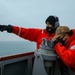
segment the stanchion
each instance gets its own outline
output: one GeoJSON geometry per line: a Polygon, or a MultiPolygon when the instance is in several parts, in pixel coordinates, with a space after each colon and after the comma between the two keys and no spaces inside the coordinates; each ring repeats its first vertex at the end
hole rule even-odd
{"type": "Polygon", "coordinates": [[[47,74],[48,75],[53,75],[54,70],[53,69],[56,59],[57,61],[57,56],[55,52],[54,51],[53,46],[53,42],[51,41],[46,40],[48,39],[43,39],[42,43],[39,50],[38,49],[38,53],[40,53],[41,54],[44,61],[44,64],[45,70],[47,74]]]}

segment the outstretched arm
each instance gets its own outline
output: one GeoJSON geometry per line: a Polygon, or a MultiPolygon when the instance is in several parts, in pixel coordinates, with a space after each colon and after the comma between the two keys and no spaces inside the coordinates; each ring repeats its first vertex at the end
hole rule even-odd
{"type": "Polygon", "coordinates": [[[25,28],[16,26],[8,25],[9,26],[5,25],[0,25],[0,30],[1,32],[6,31],[10,33],[13,33],[21,37],[21,38],[25,38],[24,39],[36,42],[42,31],[41,29],[28,28],[25,28]]]}
{"type": "Polygon", "coordinates": [[[29,28],[25,28],[16,26],[13,26],[13,32],[11,32],[25,39],[36,42],[42,31],[42,29],[29,28]]]}

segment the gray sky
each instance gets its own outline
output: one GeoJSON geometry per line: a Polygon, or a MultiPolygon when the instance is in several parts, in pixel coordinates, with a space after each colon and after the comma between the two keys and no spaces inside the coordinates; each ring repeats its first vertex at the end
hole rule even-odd
{"type": "MultiPolygon", "coordinates": [[[[4,24],[8,25],[9,24],[18,26],[23,27],[29,28],[29,27],[33,28],[31,27],[38,28],[45,28],[45,22],[46,18],[50,15],[54,15],[58,16],[60,20],[60,24],[62,25],[66,25],[70,27],[71,28],[75,28],[75,23],[74,25],[75,19],[75,0],[70,0],[72,1],[68,0],[0,0],[0,24],[4,24]]],[[[21,38],[13,34],[12,34],[5,32],[0,32],[0,41],[12,41],[17,40],[15,41],[22,40],[20,41],[25,40],[21,38]]]]}

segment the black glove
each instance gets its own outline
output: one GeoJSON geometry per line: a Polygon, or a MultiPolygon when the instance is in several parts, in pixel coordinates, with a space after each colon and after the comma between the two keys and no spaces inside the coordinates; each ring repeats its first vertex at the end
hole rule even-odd
{"type": "Polygon", "coordinates": [[[61,46],[62,44],[63,46],[65,41],[61,38],[59,38],[54,41],[54,46],[59,42],[60,42],[61,46]]]}
{"type": "Polygon", "coordinates": [[[13,29],[13,26],[9,25],[8,26],[6,25],[0,25],[0,30],[1,32],[6,31],[10,33],[12,33],[13,29]]]}

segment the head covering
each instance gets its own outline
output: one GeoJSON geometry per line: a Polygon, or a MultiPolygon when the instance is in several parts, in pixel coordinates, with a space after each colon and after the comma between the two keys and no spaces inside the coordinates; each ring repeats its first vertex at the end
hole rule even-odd
{"type": "Polygon", "coordinates": [[[52,16],[50,16],[46,19],[45,23],[49,22],[53,27],[55,27],[57,23],[59,26],[59,18],[56,16],[50,15],[52,16]]]}
{"type": "Polygon", "coordinates": [[[52,38],[56,38],[55,39],[64,34],[66,34],[70,32],[70,31],[69,27],[65,26],[60,26],[56,29],[55,34],[56,35],[52,38]]]}

